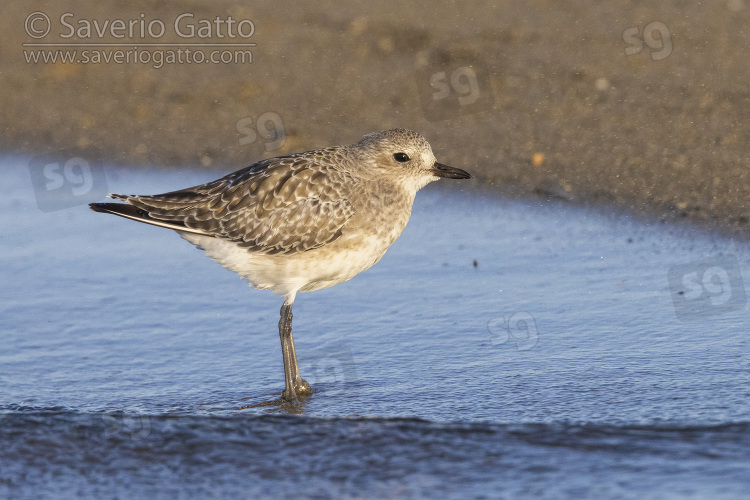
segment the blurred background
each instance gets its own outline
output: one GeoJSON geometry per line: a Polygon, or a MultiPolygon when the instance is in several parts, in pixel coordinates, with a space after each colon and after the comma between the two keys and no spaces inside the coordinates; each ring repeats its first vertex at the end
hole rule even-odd
{"type": "Polygon", "coordinates": [[[750,8],[745,0],[702,2],[592,2],[580,0],[485,3],[476,1],[434,2],[424,7],[388,1],[302,4],[294,2],[126,2],[106,1],[7,3],[2,8],[6,29],[0,49],[0,149],[35,154],[74,148],[122,165],[199,166],[226,173],[267,157],[356,141],[365,133],[395,127],[413,128],[427,137],[440,161],[472,171],[480,181],[513,196],[552,196],[576,202],[594,201],[669,218],[686,218],[718,228],[746,232],[749,218],[750,181],[747,175],[750,121],[750,68],[746,56],[750,42],[750,8]]]}
{"type": "Polygon", "coordinates": [[[0,245],[5,283],[0,294],[0,498],[279,498],[434,498],[436,490],[444,498],[745,498],[750,487],[750,346],[744,273],[748,277],[750,82],[750,0],[631,2],[428,2],[185,2],[87,0],[3,2],[0,53],[0,245]],[[412,128],[427,137],[439,161],[472,172],[473,181],[436,182],[417,196],[408,228],[377,265],[348,282],[296,298],[295,337],[301,370],[316,392],[297,406],[277,401],[284,376],[276,328],[281,299],[220,268],[170,231],[93,213],[85,206],[110,192],[157,193],[203,183],[265,158],[358,141],[364,134],[395,127],[412,128]]]}

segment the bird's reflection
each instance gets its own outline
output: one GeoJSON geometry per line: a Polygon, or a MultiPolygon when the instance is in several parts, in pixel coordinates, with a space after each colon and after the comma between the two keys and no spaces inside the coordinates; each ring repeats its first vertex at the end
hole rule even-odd
{"type": "MultiPolygon", "coordinates": [[[[300,415],[304,413],[305,406],[312,395],[298,395],[297,400],[295,401],[289,401],[283,398],[281,393],[268,394],[267,396],[275,396],[273,399],[262,401],[258,403],[240,406],[236,409],[241,410],[267,407],[271,408],[275,407],[278,412],[286,414],[300,415]]],[[[247,399],[256,399],[254,398],[244,398],[247,399]]]]}

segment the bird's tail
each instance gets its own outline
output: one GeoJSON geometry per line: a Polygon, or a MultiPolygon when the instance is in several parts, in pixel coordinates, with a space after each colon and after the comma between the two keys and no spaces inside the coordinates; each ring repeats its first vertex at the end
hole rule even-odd
{"type": "Polygon", "coordinates": [[[128,219],[170,229],[181,232],[186,232],[200,234],[206,234],[201,231],[193,229],[187,227],[179,221],[168,221],[160,220],[150,216],[148,212],[133,205],[120,203],[90,203],[89,206],[94,212],[108,213],[120,216],[128,219]]]}

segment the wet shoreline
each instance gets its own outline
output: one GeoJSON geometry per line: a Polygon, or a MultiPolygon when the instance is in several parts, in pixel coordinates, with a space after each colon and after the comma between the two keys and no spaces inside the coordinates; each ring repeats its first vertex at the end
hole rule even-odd
{"type": "MultiPolygon", "coordinates": [[[[193,22],[217,17],[252,20],[255,29],[251,41],[252,62],[153,65],[153,56],[138,38],[119,50],[148,54],[150,62],[142,64],[91,63],[58,63],[28,62],[31,53],[42,49],[22,45],[36,41],[23,30],[32,8],[18,4],[5,8],[11,26],[0,49],[2,94],[0,98],[0,150],[35,155],[58,150],[74,151],[111,164],[207,168],[223,174],[264,158],[357,141],[364,133],[396,127],[412,128],[426,135],[441,162],[471,171],[480,183],[512,197],[552,196],[576,203],[591,203],[672,221],[690,221],[710,229],[746,236],[750,230],[750,176],[746,175],[750,132],[750,68],[745,61],[750,8],[742,0],[687,6],[675,1],[650,5],[596,5],[574,0],[554,3],[534,2],[493,7],[445,4],[426,11],[403,5],[395,12],[386,5],[353,5],[343,9],[326,2],[313,8],[297,4],[240,6],[232,3],[190,7],[193,22]]],[[[185,7],[138,2],[124,9],[115,2],[79,2],[67,22],[139,19],[140,14],[168,24],[184,12],[185,7]]],[[[92,38],[61,38],[63,7],[37,5],[54,26],[43,42],[89,43],[92,38]]],[[[167,34],[157,42],[196,42],[167,34]]],[[[215,32],[204,43],[227,42],[215,32]]],[[[118,41],[105,35],[101,42],[118,41]]]]}

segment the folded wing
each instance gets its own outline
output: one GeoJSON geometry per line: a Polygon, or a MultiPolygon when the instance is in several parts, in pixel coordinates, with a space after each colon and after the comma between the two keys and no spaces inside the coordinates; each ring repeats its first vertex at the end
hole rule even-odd
{"type": "Polygon", "coordinates": [[[269,254],[288,254],[306,251],[326,245],[341,236],[344,226],[355,212],[347,198],[347,187],[353,184],[348,172],[312,162],[309,156],[295,155],[287,157],[265,160],[209,183],[177,191],[152,196],[110,195],[114,198],[128,202],[131,206],[111,203],[92,204],[92,209],[112,213],[143,222],[181,231],[217,237],[233,241],[253,252],[269,254]]]}

